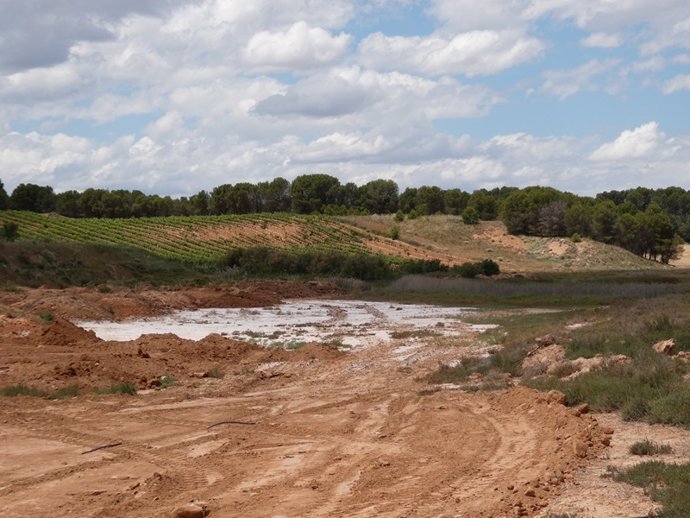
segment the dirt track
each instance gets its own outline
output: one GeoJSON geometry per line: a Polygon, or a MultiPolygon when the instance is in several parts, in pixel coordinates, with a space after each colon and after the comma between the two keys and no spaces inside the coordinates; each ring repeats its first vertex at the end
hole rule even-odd
{"type": "MultiPolygon", "coordinates": [[[[523,388],[499,393],[468,393],[455,390],[430,391],[421,378],[439,363],[463,355],[463,349],[426,345],[401,354],[400,343],[367,347],[344,353],[314,344],[293,352],[264,350],[217,336],[198,343],[168,335],[145,337],[126,344],[102,342],[61,320],[49,327],[25,319],[21,311],[74,296],[76,306],[91,298],[90,312],[101,312],[96,293],[55,293],[56,300],[32,292],[4,300],[5,308],[16,317],[1,321],[1,386],[23,382],[48,389],[67,385],[100,386],[129,376],[141,387],[154,387],[162,375],[175,375],[179,384],[164,390],[142,390],[138,396],[99,396],[88,393],[63,402],[24,397],[0,399],[0,508],[8,516],[170,517],[177,506],[193,500],[206,502],[212,516],[452,516],[475,517],[534,516],[554,498],[576,470],[601,452],[607,439],[593,418],[562,406],[555,398],[523,388]],[[215,367],[227,373],[223,379],[202,376],[215,367]],[[94,447],[119,443],[114,447],[83,454],[94,447]]],[[[206,303],[200,292],[157,295],[160,307],[189,307],[206,303]]],[[[113,293],[107,295],[109,308],[115,306],[113,293]]],[[[63,314],[78,312],[64,305],[63,314]]],[[[277,297],[282,287],[272,286],[277,297]]]]}

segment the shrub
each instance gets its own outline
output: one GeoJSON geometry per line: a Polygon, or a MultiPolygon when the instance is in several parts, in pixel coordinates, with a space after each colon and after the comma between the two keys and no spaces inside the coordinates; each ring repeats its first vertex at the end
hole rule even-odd
{"type": "Polygon", "coordinates": [[[500,267],[494,260],[486,259],[475,263],[466,262],[460,265],[456,265],[451,268],[451,272],[464,278],[473,278],[479,275],[492,276],[500,273],[500,267]]]}
{"type": "Polygon", "coordinates": [[[400,231],[398,226],[397,225],[393,225],[391,229],[390,235],[391,239],[396,240],[398,240],[400,236],[400,231]]]}
{"type": "Polygon", "coordinates": [[[117,394],[136,395],[137,391],[136,387],[133,383],[129,382],[124,382],[105,387],[97,388],[93,390],[98,394],[117,394]]]}
{"type": "Polygon", "coordinates": [[[580,243],[582,240],[582,238],[580,234],[576,232],[577,233],[573,233],[571,237],[571,241],[574,243],[580,243]]]}
{"type": "Polygon", "coordinates": [[[680,464],[669,464],[658,461],[648,461],[623,470],[610,467],[609,471],[615,480],[624,482],[647,490],[652,499],[662,503],[663,509],[661,516],[665,518],[685,518],[690,516],[690,463],[680,464]]]}
{"type": "Polygon", "coordinates": [[[403,211],[402,210],[398,210],[395,215],[395,221],[399,223],[403,222],[405,218],[405,215],[403,211]]]}
{"type": "Polygon", "coordinates": [[[19,224],[12,222],[5,222],[2,227],[0,231],[0,237],[6,241],[13,242],[19,238],[19,224]]]}
{"type": "Polygon", "coordinates": [[[479,223],[479,214],[477,210],[474,206],[468,206],[463,210],[462,217],[463,223],[470,225],[475,225],[479,223]]]}
{"type": "Polygon", "coordinates": [[[629,451],[632,455],[646,456],[672,453],[672,447],[667,444],[661,444],[655,443],[646,438],[645,440],[636,442],[630,446],[629,451]]]}
{"type": "Polygon", "coordinates": [[[44,324],[50,324],[54,322],[55,320],[55,316],[52,312],[48,311],[39,311],[37,314],[38,319],[44,324]]]}

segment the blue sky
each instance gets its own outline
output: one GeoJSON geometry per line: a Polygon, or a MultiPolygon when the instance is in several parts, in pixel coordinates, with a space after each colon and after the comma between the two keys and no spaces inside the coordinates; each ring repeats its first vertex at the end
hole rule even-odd
{"type": "Polygon", "coordinates": [[[690,9],[686,0],[483,0],[480,4],[467,0],[239,0],[0,0],[0,177],[9,191],[22,182],[54,185],[57,191],[93,187],[138,189],[153,193],[187,195],[222,184],[324,172],[359,184],[378,178],[392,178],[402,187],[429,184],[470,190],[503,185],[549,185],[583,194],[639,186],[690,186],[690,9]]]}

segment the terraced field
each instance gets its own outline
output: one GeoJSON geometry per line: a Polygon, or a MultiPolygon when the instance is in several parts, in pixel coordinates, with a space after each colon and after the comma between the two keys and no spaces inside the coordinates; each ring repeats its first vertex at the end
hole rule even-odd
{"type": "Polygon", "coordinates": [[[77,219],[19,211],[0,212],[0,223],[13,222],[19,224],[20,238],[30,240],[51,240],[75,243],[97,243],[137,247],[162,257],[197,262],[211,262],[220,259],[230,248],[261,246],[290,249],[301,248],[328,250],[335,249],[346,252],[367,252],[370,240],[375,239],[367,232],[327,218],[281,214],[266,214],[115,219],[101,219],[91,218],[77,219]]]}

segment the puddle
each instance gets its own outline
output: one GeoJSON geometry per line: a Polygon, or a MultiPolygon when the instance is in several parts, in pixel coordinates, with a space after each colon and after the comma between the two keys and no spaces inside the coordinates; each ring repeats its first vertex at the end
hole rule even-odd
{"type": "Polygon", "coordinates": [[[395,304],[384,302],[370,302],[346,300],[297,300],[274,306],[261,308],[218,308],[178,311],[158,317],[122,322],[74,322],[84,329],[94,331],[99,338],[111,341],[127,341],[136,339],[145,334],[172,333],[184,339],[199,340],[210,334],[215,333],[239,340],[254,342],[264,346],[280,346],[289,348],[313,341],[332,342],[345,346],[359,346],[390,341],[392,333],[402,330],[416,331],[431,330],[435,335],[452,336],[466,335],[468,331],[483,331],[494,326],[467,324],[462,318],[477,311],[472,308],[452,308],[427,305],[395,304]]]}

